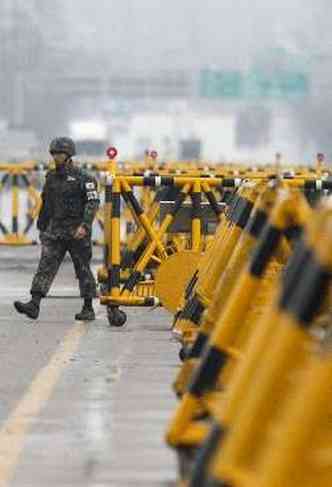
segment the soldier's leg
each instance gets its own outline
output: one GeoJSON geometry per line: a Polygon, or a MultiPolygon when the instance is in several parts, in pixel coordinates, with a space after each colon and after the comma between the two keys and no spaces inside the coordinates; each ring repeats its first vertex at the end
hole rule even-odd
{"type": "Polygon", "coordinates": [[[42,241],[42,247],[41,256],[38,267],[33,279],[31,289],[31,296],[38,295],[42,297],[46,296],[64,258],[66,251],[66,243],[60,239],[52,239],[44,237],[42,241]]]}
{"type": "Polygon", "coordinates": [[[96,297],[96,282],[90,267],[90,264],[92,256],[92,247],[91,240],[86,238],[82,239],[73,239],[69,242],[68,246],[68,250],[71,256],[74,266],[75,272],[78,278],[79,282],[80,294],[82,298],[92,298],[96,297]]]}
{"type": "Polygon", "coordinates": [[[84,300],[84,304],[81,312],[75,315],[75,318],[79,320],[91,320],[95,319],[95,316],[92,304],[93,297],[96,297],[96,282],[90,267],[90,265],[92,254],[92,245],[90,239],[85,238],[83,239],[74,239],[70,241],[68,249],[72,259],[77,277],[79,281],[80,295],[84,300]]]}
{"type": "Polygon", "coordinates": [[[53,240],[44,236],[42,239],[42,245],[41,256],[38,267],[32,282],[31,291],[32,298],[29,302],[25,303],[18,301],[13,302],[17,312],[24,314],[33,319],[38,319],[40,303],[42,298],[46,296],[57,272],[66,252],[66,247],[64,242],[60,240],[53,240]]]}

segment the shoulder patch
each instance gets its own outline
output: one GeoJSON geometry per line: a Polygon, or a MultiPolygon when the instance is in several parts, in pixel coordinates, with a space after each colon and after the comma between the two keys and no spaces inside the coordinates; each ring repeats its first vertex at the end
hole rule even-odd
{"type": "Polygon", "coordinates": [[[94,187],[96,187],[94,182],[87,182],[86,181],[85,186],[87,190],[92,190],[96,188],[94,187]]]}

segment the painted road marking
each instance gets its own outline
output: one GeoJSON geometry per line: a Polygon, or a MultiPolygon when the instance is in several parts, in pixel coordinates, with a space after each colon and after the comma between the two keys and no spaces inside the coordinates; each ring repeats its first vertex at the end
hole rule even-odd
{"type": "Polygon", "coordinates": [[[4,425],[0,430],[0,487],[8,487],[10,481],[15,471],[19,458],[24,446],[24,442],[26,435],[50,397],[62,373],[70,362],[70,359],[78,348],[82,336],[86,334],[89,325],[85,322],[77,322],[68,332],[46,366],[38,373],[26,392],[14,410],[10,415],[4,425]]]}

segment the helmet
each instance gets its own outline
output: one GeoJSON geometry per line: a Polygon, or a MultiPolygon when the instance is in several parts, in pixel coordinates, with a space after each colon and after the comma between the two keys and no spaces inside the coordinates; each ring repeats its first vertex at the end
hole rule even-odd
{"type": "Polygon", "coordinates": [[[76,153],[76,149],[74,141],[70,138],[66,137],[59,137],[52,140],[49,147],[49,151],[52,155],[52,153],[61,152],[65,153],[70,157],[74,156],[76,153]]]}

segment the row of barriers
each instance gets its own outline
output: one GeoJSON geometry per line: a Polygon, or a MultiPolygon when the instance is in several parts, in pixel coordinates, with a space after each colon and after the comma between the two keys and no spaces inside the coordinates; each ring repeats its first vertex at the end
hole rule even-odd
{"type": "MultiPolygon", "coordinates": [[[[37,243],[33,233],[33,226],[38,216],[41,204],[40,194],[46,173],[52,167],[52,163],[44,163],[36,161],[26,161],[21,163],[0,163],[0,245],[32,245],[37,243]]],[[[110,162],[117,154],[116,149],[111,147],[107,152],[110,160],[84,164],[80,164],[80,166],[92,172],[98,181],[103,193],[103,176],[111,167],[110,162]]],[[[128,174],[140,170],[150,168],[156,156],[156,153],[147,156],[144,162],[124,162],[120,164],[120,170],[128,174]]],[[[101,237],[104,227],[104,209],[102,205],[96,217],[95,232],[99,238],[96,238],[94,243],[98,245],[103,245],[104,241],[101,237]]]]}
{"type": "Polygon", "coordinates": [[[182,304],[174,314],[172,333],[181,343],[180,357],[183,362],[174,383],[174,391],[180,401],[166,432],[167,443],[176,451],[179,462],[179,485],[194,487],[277,487],[328,486],[332,483],[330,400],[332,383],[331,284],[332,202],[329,196],[312,205],[312,193],[331,192],[332,184],[329,179],[323,180],[317,175],[303,173],[293,177],[245,178],[228,200],[213,240],[198,261],[190,279],[182,290],[182,304]]]}
{"type": "MultiPolygon", "coordinates": [[[[201,172],[177,174],[151,173],[126,174],[120,171],[114,161],[113,172],[106,173],[105,186],[105,255],[104,264],[97,274],[101,287],[101,304],[106,305],[110,324],[121,327],[125,320],[125,313],[119,310],[119,306],[154,306],[160,303],[177,316],[173,334],[190,336],[195,334],[191,321],[192,316],[195,325],[201,314],[211,301],[221,270],[226,264],[256,202],[261,206],[252,234],[263,226],[265,206],[267,212],[272,203],[273,195],[283,187],[293,189],[292,194],[306,194],[310,199],[319,192],[330,191],[331,182],[328,176],[321,177],[321,171],[316,172],[310,168],[298,168],[292,171],[276,171],[275,167],[248,168],[242,167],[218,167],[215,172],[206,173],[201,172]],[[133,232],[121,240],[121,230],[125,219],[128,223],[128,213],[133,223],[133,232]],[[192,275],[189,291],[184,294],[190,297],[182,310],[182,291],[192,275]],[[207,260],[212,248],[217,248],[218,253],[208,264],[207,260]],[[143,196],[140,201],[136,196],[138,188],[143,196]],[[191,289],[195,287],[195,293],[191,297],[191,289]],[[199,272],[200,267],[205,271],[199,272]]],[[[296,233],[296,224],[288,231],[296,233]]],[[[185,346],[181,353],[185,354],[185,346]]]]}
{"type": "MultiPolygon", "coordinates": [[[[40,191],[46,172],[49,168],[49,164],[36,161],[27,161],[22,163],[0,163],[0,244],[7,245],[30,245],[36,243],[33,227],[40,208],[40,191]]],[[[159,162],[157,151],[147,152],[144,161],[125,161],[116,163],[118,175],[135,176],[145,175],[206,177],[211,176],[218,178],[224,178],[231,177],[243,179],[247,174],[262,176],[266,170],[263,166],[257,167],[242,166],[237,164],[217,164],[198,162],[185,162],[177,161],[159,162]]],[[[91,162],[82,166],[93,172],[100,183],[102,191],[104,186],[103,182],[106,176],[111,170],[110,160],[114,160],[117,155],[116,148],[111,148],[106,152],[110,159],[105,161],[91,162]]],[[[102,237],[104,226],[104,210],[103,205],[97,215],[95,229],[95,243],[101,245],[105,244],[102,237]]],[[[149,208],[153,198],[151,188],[144,186],[140,189],[139,198],[143,208],[149,208]]],[[[319,153],[315,168],[296,168],[300,171],[327,173],[323,163],[322,155],[319,153]]],[[[135,223],[131,213],[125,211],[123,217],[127,218],[127,224],[122,232],[124,243],[129,238],[127,229],[132,228],[135,223]]],[[[275,172],[275,168],[269,168],[270,173],[275,172]]]]}
{"type": "MultiPolygon", "coordinates": [[[[101,291],[101,302],[107,306],[110,324],[117,323],[111,318],[119,312],[119,306],[154,306],[160,303],[170,311],[176,313],[175,334],[188,336],[188,344],[195,334],[192,329],[190,314],[197,320],[204,309],[210,303],[221,269],[225,265],[254,205],[261,205],[260,218],[251,233],[257,232],[264,222],[263,216],[268,210],[274,187],[281,183],[286,186],[302,188],[309,198],[321,191],[328,191],[330,183],[329,173],[319,157],[316,167],[299,167],[286,170],[276,166],[213,165],[192,163],[157,163],[156,154],[147,154],[145,162],[116,162],[117,150],[111,147],[107,152],[109,159],[103,162],[90,163],[86,168],[94,173],[99,181],[102,197],[102,205],[97,216],[98,235],[94,242],[104,246],[104,263],[98,273],[101,291]],[[218,248],[223,243],[219,258],[214,260],[211,272],[198,272],[199,267],[205,268],[209,253],[205,249],[218,248]],[[190,297],[186,305],[181,309],[184,298],[181,293],[187,281],[193,273],[192,287],[197,287],[195,295],[190,297]],[[226,241],[224,237],[230,224],[232,228],[226,241]],[[199,283],[194,284],[199,274],[199,283]]],[[[22,164],[0,164],[0,200],[7,187],[7,197],[11,195],[11,222],[3,222],[1,210],[3,206],[0,201],[0,243],[14,245],[28,245],[36,242],[30,234],[40,207],[39,192],[47,165],[29,161],[22,164]],[[18,226],[22,220],[20,192],[25,194],[26,200],[25,220],[22,229],[18,226]]],[[[121,322],[125,315],[121,312],[121,322]]],[[[186,343],[181,353],[185,353],[186,343]]]]}
{"type": "MultiPolygon", "coordinates": [[[[179,402],[166,432],[167,443],[175,450],[179,461],[179,485],[189,487],[328,487],[332,484],[331,429],[330,393],[332,389],[331,287],[332,265],[331,247],[332,241],[332,179],[319,158],[317,167],[295,167],[289,170],[267,166],[219,165],[215,166],[178,163],[159,164],[149,154],[143,163],[118,163],[115,149],[109,149],[109,161],[92,164],[87,168],[97,173],[103,196],[98,222],[102,235],[98,241],[104,247],[104,261],[98,272],[101,304],[105,305],[110,326],[122,326],[127,319],[122,306],[163,306],[173,315],[172,334],[180,344],[180,365],[173,387],[179,402]]],[[[40,175],[47,169],[45,165],[28,162],[20,165],[0,164],[0,199],[5,192],[11,194],[11,221],[5,223],[0,212],[1,243],[16,245],[33,244],[29,234],[39,210],[40,175]],[[27,208],[25,225],[20,229],[20,193],[25,193],[27,208]]]]}

